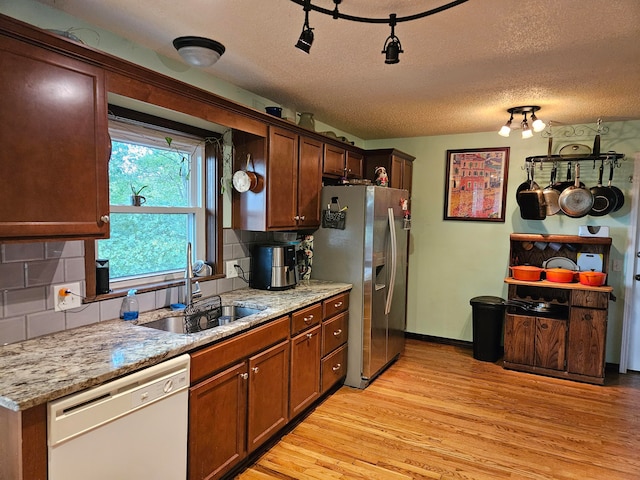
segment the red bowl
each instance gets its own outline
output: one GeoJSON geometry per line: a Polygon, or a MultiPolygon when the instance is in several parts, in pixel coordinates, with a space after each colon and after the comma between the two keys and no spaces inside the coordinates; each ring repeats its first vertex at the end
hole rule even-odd
{"type": "Polygon", "coordinates": [[[514,279],[518,280],[527,281],[539,281],[541,278],[542,268],[533,266],[522,265],[520,266],[512,266],[508,267],[512,270],[512,275],[514,279]]]}
{"type": "Polygon", "coordinates": [[[593,286],[604,286],[606,279],[606,274],[601,272],[589,271],[584,271],[579,273],[579,282],[584,285],[593,286]]]}

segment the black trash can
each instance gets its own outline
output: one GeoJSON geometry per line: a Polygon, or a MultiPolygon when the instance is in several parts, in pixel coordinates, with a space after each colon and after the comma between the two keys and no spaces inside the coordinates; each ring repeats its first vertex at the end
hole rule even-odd
{"type": "Polygon", "coordinates": [[[505,300],[499,297],[489,296],[479,296],[471,299],[473,326],[473,357],[478,360],[492,362],[497,361],[501,355],[501,345],[503,321],[506,307],[505,300]]]}

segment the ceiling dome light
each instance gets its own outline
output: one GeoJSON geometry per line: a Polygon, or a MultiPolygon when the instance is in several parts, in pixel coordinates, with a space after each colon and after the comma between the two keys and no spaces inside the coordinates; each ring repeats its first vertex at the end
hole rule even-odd
{"type": "Polygon", "coordinates": [[[207,38],[194,36],[179,37],[173,40],[173,44],[176,49],[182,58],[190,65],[202,68],[211,66],[217,62],[225,51],[225,46],[216,41],[207,38]]]}

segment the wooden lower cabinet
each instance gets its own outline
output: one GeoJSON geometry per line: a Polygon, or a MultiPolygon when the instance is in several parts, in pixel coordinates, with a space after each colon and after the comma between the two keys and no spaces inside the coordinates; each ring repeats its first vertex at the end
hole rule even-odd
{"type": "Polygon", "coordinates": [[[504,361],[548,369],[563,370],[565,365],[566,334],[567,330],[565,320],[537,317],[532,316],[507,314],[505,328],[505,344],[504,361]]]}
{"type": "Polygon", "coordinates": [[[320,396],[320,364],[321,342],[321,325],[316,326],[304,331],[291,339],[291,356],[289,406],[289,414],[291,418],[302,412],[320,396]]]}
{"type": "Polygon", "coordinates": [[[607,318],[607,310],[575,307],[571,309],[570,320],[570,327],[567,357],[567,368],[568,372],[576,374],[597,377],[604,377],[607,318]]]}

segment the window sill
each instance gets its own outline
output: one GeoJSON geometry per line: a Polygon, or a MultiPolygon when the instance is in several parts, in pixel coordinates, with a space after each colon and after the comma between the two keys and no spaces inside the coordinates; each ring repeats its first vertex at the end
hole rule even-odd
{"type": "MultiPolygon", "coordinates": [[[[96,295],[95,297],[82,299],[84,304],[117,298],[125,297],[131,288],[135,288],[138,294],[146,293],[184,285],[184,279],[159,282],[151,284],[145,284],[137,286],[111,290],[109,293],[96,295]]],[[[225,278],[225,275],[221,274],[215,274],[213,275],[193,278],[191,282],[215,280],[225,278]]]]}

